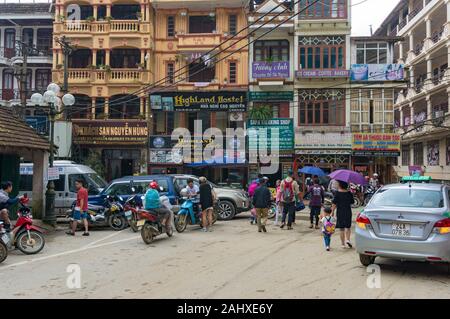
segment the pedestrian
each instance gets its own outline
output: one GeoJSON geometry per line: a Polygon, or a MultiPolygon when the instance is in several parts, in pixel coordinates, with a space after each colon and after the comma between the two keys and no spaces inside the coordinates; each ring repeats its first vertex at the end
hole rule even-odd
{"type": "Polygon", "coordinates": [[[322,205],[323,205],[324,197],[324,192],[323,187],[319,184],[319,180],[317,176],[313,179],[313,184],[309,187],[308,191],[311,195],[310,204],[309,202],[310,210],[310,228],[312,229],[314,226],[314,221],[315,223],[315,229],[319,229],[319,217],[322,205]]]}
{"type": "Polygon", "coordinates": [[[87,221],[88,213],[88,193],[87,189],[83,187],[83,180],[77,179],[75,182],[75,187],[77,191],[76,207],[74,209],[71,224],[70,223],[71,228],[66,234],[73,236],[75,236],[76,229],[79,222],[83,221],[85,230],[82,236],[89,236],[88,227],[88,219],[87,221]]]}
{"type": "Polygon", "coordinates": [[[281,213],[282,215],[282,210],[283,208],[281,199],[282,195],[281,190],[281,180],[277,180],[276,183],[276,195],[275,199],[276,201],[276,205],[275,220],[274,225],[278,226],[279,216],[281,213]]]}
{"type": "Polygon", "coordinates": [[[200,199],[200,206],[202,213],[202,223],[204,232],[212,231],[213,219],[213,208],[216,197],[215,193],[211,185],[207,181],[206,177],[200,177],[199,179],[200,185],[199,189],[200,199]]]}
{"type": "Polygon", "coordinates": [[[187,181],[187,185],[185,188],[186,191],[189,198],[192,198],[197,196],[199,191],[199,187],[198,186],[194,184],[194,180],[191,178],[190,177],[187,181]]]}
{"type": "Polygon", "coordinates": [[[292,230],[292,223],[294,222],[294,218],[296,210],[296,205],[295,205],[297,198],[298,200],[299,188],[298,183],[294,180],[293,175],[293,171],[289,170],[286,178],[282,181],[280,186],[280,190],[282,194],[281,199],[283,207],[282,223],[280,227],[283,229],[286,225],[286,217],[288,217],[288,230],[292,230]]]}
{"type": "Polygon", "coordinates": [[[331,215],[332,211],[333,210],[329,207],[325,207],[323,217],[321,218],[323,238],[324,240],[324,244],[327,251],[330,251],[331,242],[331,238],[335,231],[336,225],[336,219],[331,215]]]}
{"type": "MultiPolygon", "coordinates": [[[[251,201],[252,203],[252,199],[256,190],[259,186],[259,181],[264,178],[262,174],[258,174],[258,179],[253,180],[248,189],[248,194],[251,201]]],[[[256,211],[254,207],[252,207],[251,212],[250,222],[252,225],[256,223],[256,211]]]]}
{"type": "Polygon", "coordinates": [[[336,228],[340,230],[340,235],[342,246],[342,248],[351,248],[353,247],[350,240],[351,233],[352,215],[352,211],[351,206],[354,202],[353,195],[348,190],[348,185],[346,182],[338,181],[338,189],[334,196],[332,210],[333,217],[337,210],[336,217],[337,221],[336,228]]]}
{"type": "Polygon", "coordinates": [[[260,181],[259,186],[256,190],[252,202],[256,210],[258,228],[258,232],[267,232],[266,227],[268,216],[268,211],[271,205],[272,199],[272,195],[270,191],[266,185],[267,181],[264,177],[260,181]]]}

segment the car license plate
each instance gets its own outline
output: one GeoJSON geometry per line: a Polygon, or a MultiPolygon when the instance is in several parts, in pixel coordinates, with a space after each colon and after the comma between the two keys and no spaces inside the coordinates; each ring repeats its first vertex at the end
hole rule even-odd
{"type": "Polygon", "coordinates": [[[392,235],[400,237],[409,237],[411,234],[411,226],[410,224],[398,223],[393,223],[392,226],[392,235]]]}
{"type": "Polygon", "coordinates": [[[140,227],[144,225],[145,224],[145,220],[140,220],[138,221],[137,222],[137,226],[140,227]]]}

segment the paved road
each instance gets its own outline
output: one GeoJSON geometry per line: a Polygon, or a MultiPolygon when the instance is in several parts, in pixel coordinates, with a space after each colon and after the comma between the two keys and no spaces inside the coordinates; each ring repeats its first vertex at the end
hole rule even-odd
{"type": "Polygon", "coordinates": [[[145,245],[138,234],[132,233],[129,229],[119,232],[104,230],[92,231],[90,237],[67,237],[62,230],[48,237],[45,249],[37,256],[26,256],[14,251],[0,267],[0,299],[5,298],[450,298],[450,277],[447,265],[416,263],[404,263],[382,259],[376,261],[381,267],[381,288],[368,289],[367,282],[369,274],[366,268],[361,266],[354,250],[341,249],[336,235],[333,239],[331,252],[326,252],[323,248],[319,231],[309,229],[306,220],[299,220],[293,232],[269,226],[267,234],[257,233],[244,214],[231,222],[218,222],[213,233],[200,233],[199,228],[192,226],[183,234],[175,234],[173,238],[162,236],[150,246],[145,245]],[[68,267],[71,263],[79,265],[81,272],[81,288],[71,289],[67,287],[68,267]]]}

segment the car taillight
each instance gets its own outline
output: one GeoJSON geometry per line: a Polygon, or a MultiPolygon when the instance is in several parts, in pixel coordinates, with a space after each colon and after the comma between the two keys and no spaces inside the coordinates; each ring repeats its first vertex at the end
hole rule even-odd
{"type": "Polygon", "coordinates": [[[446,218],[435,223],[434,228],[437,233],[442,234],[446,234],[450,233],[450,218],[446,218]]]}
{"type": "Polygon", "coordinates": [[[368,225],[371,225],[371,223],[368,217],[363,214],[359,213],[356,219],[357,226],[362,229],[366,229],[367,224],[368,225]]]}

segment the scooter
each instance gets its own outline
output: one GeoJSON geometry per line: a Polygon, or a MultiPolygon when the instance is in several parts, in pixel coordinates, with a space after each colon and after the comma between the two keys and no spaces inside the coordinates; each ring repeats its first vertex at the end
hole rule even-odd
{"type": "Polygon", "coordinates": [[[9,241],[9,236],[6,232],[3,227],[3,222],[0,221],[0,263],[1,263],[7,258],[8,254],[8,249],[4,241],[9,241]]]}
{"type": "Polygon", "coordinates": [[[364,193],[364,206],[367,206],[370,200],[376,192],[376,188],[371,185],[370,185],[366,187],[364,193]]]}
{"type": "MultiPolygon", "coordinates": [[[[107,196],[102,206],[88,204],[88,214],[87,219],[90,226],[108,226],[117,231],[122,230],[126,228],[128,224],[126,219],[123,205],[120,203],[124,201],[121,197],[117,196],[107,196]]],[[[72,216],[74,209],[76,205],[76,200],[72,205],[71,209],[67,212],[69,216],[72,216]]]]}
{"type": "Polygon", "coordinates": [[[362,204],[362,202],[359,196],[359,186],[354,184],[351,184],[350,187],[350,191],[352,194],[354,199],[354,203],[350,206],[353,208],[357,208],[361,206],[362,204]]]}
{"type": "MultiPolygon", "coordinates": [[[[185,231],[188,224],[194,225],[198,225],[202,228],[202,222],[201,213],[198,208],[198,204],[199,202],[198,198],[193,199],[186,197],[181,198],[182,203],[178,212],[175,218],[175,227],[177,232],[181,233],[185,231]]],[[[213,211],[213,216],[212,225],[216,222],[218,218],[218,210],[214,208],[213,211]]],[[[220,205],[215,205],[215,207],[220,207],[220,205]]]]}
{"type": "Polygon", "coordinates": [[[135,232],[139,231],[139,226],[138,228],[137,223],[139,220],[139,212],[142,208],[142,199],[137,195],[132,195],[132,196],[128,198],[126,202],[124,204],[125,217],[126,217],[131,230],[135,232]]]}
{"type": "Polygon", "coordinates": [[[15,248],[19,249],[23,253],[28,255],[31,254],[37,254],[45,247],[45,239],[43,233],[39,227],[33,225],[31,210],[27,205],[29,201],[29,197],[25,196],[19,200],[19,209],[17,213],[18,217],[17,221],[10,233],[6,232],[2,235],[2,241],[10,251],[15,248]]]}

